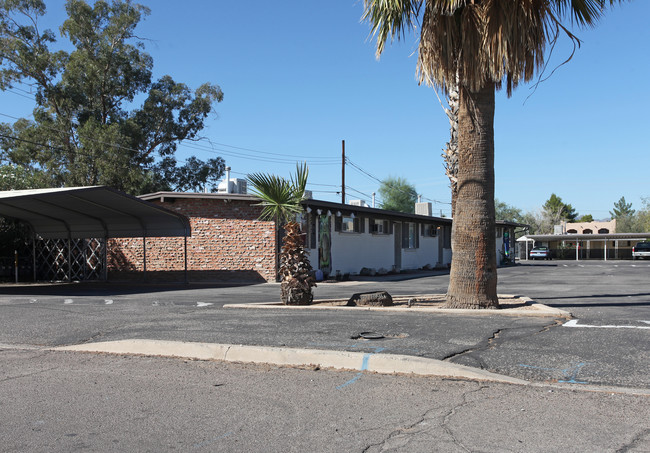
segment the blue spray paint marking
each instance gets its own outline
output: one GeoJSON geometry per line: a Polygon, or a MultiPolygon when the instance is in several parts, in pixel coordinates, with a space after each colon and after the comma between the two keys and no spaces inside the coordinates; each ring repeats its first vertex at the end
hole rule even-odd
{"type": "Polygon", "coordinates": [[[369,359],[373,354],[371,353],[367,353],[369,354],[365,354],[362,361],[361,372],[357,373],[353,378],[345,383],[340,385],[336,387],[337,390],[341,390],[341,389],[346,387],[360,379],[362,376],[364,371],[368,369],[368,365],[369,359]]]}
{"type": "Polygon", "coordinates": [[[357,373],[352,379],[336,387],[337,391],[338,390],[342,389],[352,384],[361,378],[363,374],[363,371],[367,371],[368,367],[369,358],[374,354],[380,353],[386,349],[385,347],[374,347],[370,346],[366,343],[357,343],[344,345],[336,344],[309,343],[310,346],[329,347],[343,347],[352,349],[355,348],[363,348],[367,349],[374,350],[374,352],[364,354],[362,361],[361,372],[357,373]]]}
{"type": "Polygon", "coordinates": [[[580,381],[576,380],[577,376],[581,369],[587,363],[579,363],[572,367],[564,369],[553,368],[549,368],[533,366],[529,365],[519,364],[520,367],[522,367],[547,371],[561,372],[566,379],[558,380],[559,383],[584,384],[589,384],[585,381],[580,381]]]}

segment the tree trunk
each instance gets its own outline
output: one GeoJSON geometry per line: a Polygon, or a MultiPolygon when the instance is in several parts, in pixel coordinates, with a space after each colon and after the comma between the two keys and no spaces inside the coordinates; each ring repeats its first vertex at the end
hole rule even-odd
{"type": "Polygon", "coordinates": [[[495,86],[489,83],[476,93],[460,86],[458,180],[452,228],[452,247],[453,253],[450,278],[445,307],[450,308],[498,308],[495,233],[494,182],[494,130],[495,86]]]}

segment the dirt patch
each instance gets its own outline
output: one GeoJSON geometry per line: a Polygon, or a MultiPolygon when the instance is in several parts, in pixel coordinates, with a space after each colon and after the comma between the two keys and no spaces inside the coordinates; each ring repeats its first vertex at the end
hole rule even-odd
{"type": "MultiPolygon", "coordinates": [[[[410,308],[441,308],[445,301],[445,294],[430,294],[429,295],[407,296],[401,296],[393,297],[393,307],[410,308]]],[[[528,299],[512,295],[499,295],[499,302],[502,309],[524,309],[535,310],[533,303],[528,299]]],[[[328,300],[314,300],[311,306],[318,306],[325,307],[330,306],[335,307],[342,306],[346,306],[348,299],[330,299],[328,300]]]]}

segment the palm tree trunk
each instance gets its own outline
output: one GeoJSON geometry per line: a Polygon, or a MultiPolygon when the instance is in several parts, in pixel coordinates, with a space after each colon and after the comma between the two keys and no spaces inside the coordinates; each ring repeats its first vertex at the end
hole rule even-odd
{"type": "Polygon", "coordinates": [[[453,253],[449,286],[445,305],[449,308],[498,308],[495,236],[494,179],[494,130],[495,86],[489,83],[476,93],[460,86],[458,180],[452,228],[452,247],[453,253]]]}
{"type": "Polygon", "coordinates": [[[446,144],[442,157],[444,157],[446,174],[450,180],[451,198],[451,216],[453,219],[455,209],[457,186],[458,160],[458,126],[459,104],[459,86],[457,82],[454,86],[450,86],[448,96],[448,104],[449,108],[444,110],[450,121],[450,139],[446,144]]]}

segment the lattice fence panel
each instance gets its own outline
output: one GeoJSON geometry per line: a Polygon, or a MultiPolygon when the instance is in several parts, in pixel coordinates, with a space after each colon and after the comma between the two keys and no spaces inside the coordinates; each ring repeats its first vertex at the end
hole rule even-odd
{"type": "Polygon", "coordinates": [[[98,280],[103,278],[106,246],[105,241],[101,239],[92,238],[90,239],[77,239],[69,241],[65,239],[49,239],[38,241],[36,247],[37,280],[49,281],[65,281],[98,280]]]}

